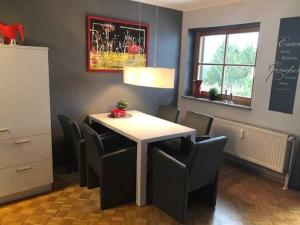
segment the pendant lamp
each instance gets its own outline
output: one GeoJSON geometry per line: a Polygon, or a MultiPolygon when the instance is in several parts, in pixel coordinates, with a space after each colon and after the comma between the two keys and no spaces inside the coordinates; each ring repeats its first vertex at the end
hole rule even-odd
{"type": "MultiPolygon", "coordinates": [[[[167,88],[169,89],[174,88],[175,74],[175,69],[156,67],[156,61],[157,39],[157,25],[158,7],[156,7],[155,32],[155,38],[154,61],[154,66],[152,67],[134,67],[130,66],[124,67],[123,75],[123,79],[124,83],[133,85],[149,87],[158,88],[167,88]]],[[[141,3],[138,4],[140,4],[139,11],[139,25],[141,22],[141,3]]]]}

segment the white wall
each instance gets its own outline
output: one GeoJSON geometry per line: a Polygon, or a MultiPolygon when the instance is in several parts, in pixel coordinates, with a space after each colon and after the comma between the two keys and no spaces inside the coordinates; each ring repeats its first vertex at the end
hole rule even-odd
{"type": "Polygon", "coordinates": [[[192,110],[242,122],[282,131],[299,136],[300,136],[300,79],[298,82],[298,86],[295,101],[294,112],[292,115],[269,111],[268,109],[272,79],[267,82],[265,80],[268,73],[268,66],[274,62],[275,58],[279,28],[280,18],[289,17],[300,16],[300,0],[246,0],[245,2],[198,10],[183,13],[183,19],[180,70],[180,84],[178,98],[178,106],[181,108],[183,116],[187,110],[192,110]],[[248,111],[214,104],[180,98],[184,95],[185,88],[189,86],[188,77],[192,75],[185,72],[187,68],[188,29],[192,28],[211,27],[246,23],[261,22],[261,28],[259,40],[257,63],[254,81],[253,97],[252,104],[252,111],[248,111]]]}

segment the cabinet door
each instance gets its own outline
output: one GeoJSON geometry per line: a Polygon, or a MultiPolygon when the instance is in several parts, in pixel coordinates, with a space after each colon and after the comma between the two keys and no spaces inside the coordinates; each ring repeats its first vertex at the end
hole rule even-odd
{"type": "Polygon", "coordinates": [[[51,143],[51,138],[50,134],[28,137],[15,139],[11,139],[0,141],[0,169],[18,165],[25,164],[52,158],[51,143]]]}
{"type": "Polygon", "coordinates": [[[53,183],[53,179],[52,164],[51,160],[45,160],[39,162],[21,165],[19,166],[6,168],[0,170],[0,177],[1,183],[0,190],[0,204],[2,203],[1,198],[7,196],[39,187],[53,183]]]}
{"type": "Polygon", "coordinates": [[[36,135],[46,133],[50,133],[50,109],[49,90],[48,53],[47,49],[26,47],[0,47],[0,123],[0,139],[6,139],[12,137],[17,138],[36,135]]]}

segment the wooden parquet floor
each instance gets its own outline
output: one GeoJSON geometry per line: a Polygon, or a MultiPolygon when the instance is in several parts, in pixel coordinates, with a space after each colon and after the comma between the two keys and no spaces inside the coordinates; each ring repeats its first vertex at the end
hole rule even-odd
{"type": "MultiPolygon", "coordinates": [[[[0,224],[3,225],[175,225],[177,222],[152,205],[140,208],[133,204],[126,205],[112,209],[103,211],[99,209],[99,188],[89,190],[85,188],[80,188],[76,183],[76,174],[70,174],[66,175],[58,175],[55,179],[55,186],[53,192],[34,197],[24,200],[4,205],[0,207],[0,224]]],[[[219,192],[216,209],[214,210],[208,207],[204,204],[190,204],[187,224],[208,225],[300,225],[300,192],[290,190],[287,192],[281,191],[282,185],[266,178],[256,175],[246,170],[241,169],[229,164],[224,164],[221,170],[219,192]]]]}

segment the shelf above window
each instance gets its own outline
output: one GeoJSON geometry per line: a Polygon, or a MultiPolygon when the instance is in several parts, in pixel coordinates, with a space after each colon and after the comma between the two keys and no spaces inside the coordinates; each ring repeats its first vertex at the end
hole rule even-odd
{"type": "Polygon", "coordinates": [[[227,103],[223,101],[217,101],[219,100],[213,101],[212,101],[206,98],[196,98],[192,96],[182,96],[183,99],[186,99],[200,102],[204,102],[214,104],[221,105],[234,108],[246,110],[250,111],[253,109],[249,106],[243,106],[245,105],[227,103]]]}

